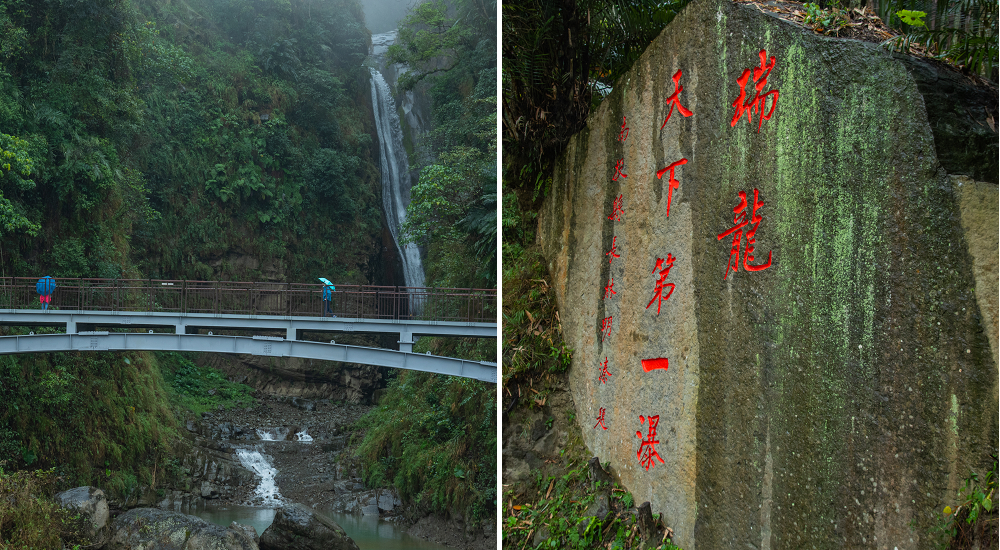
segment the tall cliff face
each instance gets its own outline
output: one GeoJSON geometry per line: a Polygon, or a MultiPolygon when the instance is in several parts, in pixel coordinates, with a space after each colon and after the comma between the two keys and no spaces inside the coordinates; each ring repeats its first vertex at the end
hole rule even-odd
{"type": "MultiPolygon", "coordinates": [[[[970,469],[988,466],[998,437],[997,304],[997,185],[965,177],[991,173],[971,155],[953,155],[943,168],[934,143],[942,118],[929,122],[924,95],[934,85],[921,75],[922,62],[897,59],[874,44],[825,38],[746,6],[723,0],[696,0],[670,24],[566,148],[539,219],[539,239],[555,282],[565,339],[575,351],[569,380],[586,445],[603,461],[608,461],[638,501],[650,500],[683,548],[883,548],[921,548],[931,525],[970,469]]],[[[995,152],[996,133],[977,137],[995,152]]],[[[983,105],[968,103],[969,112],[985,111],[983,105]]]]}

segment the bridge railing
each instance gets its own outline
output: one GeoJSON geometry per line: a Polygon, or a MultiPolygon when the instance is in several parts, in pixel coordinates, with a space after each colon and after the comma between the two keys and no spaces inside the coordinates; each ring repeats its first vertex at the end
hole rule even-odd
{"type": "MultiPolygon", "coordinates": [[[[57,288],[52,297],[49,309],[92,311],[138,311],[188,313],[296,316],[314,316],[335,315],[339,317],[378,319],[414,319],[467,322],[496,322],[496,289],[425,288],[359,285],[337,285],[325,312],[322,284],[222,281],[195,281],[139,279],[55,278],[57,288]]],[[[40,304],[35,287],[38,278],[0,277],[0,309],[38,309],[40,304]]]]}

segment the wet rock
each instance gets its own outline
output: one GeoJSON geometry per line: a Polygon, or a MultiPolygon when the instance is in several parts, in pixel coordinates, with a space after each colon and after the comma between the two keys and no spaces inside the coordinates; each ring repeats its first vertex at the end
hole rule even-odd
{"type": "Polygon", "coordinates": [[[56,494],[55,499],[63,507],[82,516],[87,521],[88,529],[85,536],[99,546],[106,539],[108,532],[109,509],[104,492],[99,488],[87,486],[82,486],[56,494]]]}
{"type": "Polygon", "coordinates": [[[251,538],[254,542],[259,544],[259,536],[255,528],[251,525],[243,525],[234,521],[229,525],[228,529],[236,530],[244,532],[247,536],[251,538]]]}
{"type": "Polygon", "coordinates": [[[652,518],[651,505],[648,501],[641,504],[638,508],[636,518],[639,528],[640,533],[644,541],[650,542],[657,537],[656,521],[652,518]]]}
{"type": "Polygon", "coordinates": [[[180,513],[148,508],[135,508],[117,517],[111,524],[111,535],[105,550],[131,550],[140,548],[162,550],[258,550],[259,547],[243,526],[225,528],[207,522],[197,517],[180,513]]]}
{"type": "Polygon", "coordinates": [[[377,507],[382,511],[391,512],[394,506],[394,499],[391,494],[381,494],[378,499],[378,503],[377,507]]]}
{"type": "Polygon", "coordinates": [[[361,507],[361,511],[362,515],[372,515],[379,516],[379,506],[372,504],[361,507]]]}
{"type": "Polygon", "coordinates": [[[331,519],[300,504],[290,504],[278,510],[272,523],[260,537],[260,550],[358,550],[356,543],[348,537],[342,528],[331,519]]]}
{"type": "Polygon", "coordinates": [[[610,484],[612,480],[611,476],[603,468],[598,457],[593,457],[588,461],[589,473],[589,477],[591,481],[592,489],[596,489],[598,483],[605,484],[610,484]]]}
{"type": "Polygon", "coordinates": [[[305,399],[301,399],[297,397],[292,397],[291,402],[292,405],[300,409],[310,412],[315,410],[315,404],[313,401],[305,399]]]}
{"type": "Polygon", "coordinates": [[[594,501],[582,516],[587,517],[595,517],[599,520],[603,521],[607,517],[610,512],[609,498],[607,494],[597,494],[594,501]]]}

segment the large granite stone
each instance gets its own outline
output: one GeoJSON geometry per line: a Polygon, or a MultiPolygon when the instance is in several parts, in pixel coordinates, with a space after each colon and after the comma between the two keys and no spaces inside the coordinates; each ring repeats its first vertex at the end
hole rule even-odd
{"type": "MultiPolygon", "coordinates": [[[[998,436],[996,333],[997,185],[955,176],[987,174],[991,167],[977,152],[959,152],[955,144],[963,130],[996,153],[996,139],[963,121],[950,126],[940,105],[929,123],[924,93],[936,73],[869,43],[824,37],[746,5],[725,0],[695,0],[663,31],[565,149],[539,217],[538,239],[549,264],[567,346],[574,350],[570,385],[586,446],[611,465],[638,502],[649,501],[685,550],[725,548],[923,548],[944,504],[952,504],[968,470],[988,468],[998,436]],[[732,227],[740,192],[747,193],[746,219],[752,216],[756,188],[760,205],[753,264],[772,263],[766,270],[750,271],[743,264],[748,237],[741,236],[738,272],[726,274],[734,235],[718,237],[732,227]],[[749,94],[779,92],[769,120],[753,109],[733,123],[741,76],[747,69],[749,94]],[[661,293],[667,300],[649,305],[668,258],[674,258],[661,293]],[[947,164],[938,160],[935,131],[948,134],[947,164]],[[669,102],[680,70],[678,102],[692,113],[688,118],[669,102]],[[760,51],[776,61],[763,83],[760,51]],[[676,189],[663,169],[685,158],[674,170],[676,189]],[[668,366],[644,371],[643,359],[668,359],[648,366],[668,366]],[[623,214],[613,220],[617,197],[622,196],[623,214]],[[599,379],[604,361],[612,377],[599,379]]],[[[949,75],[948,86],[973,86],[960,76],[949,75]]],[[[951,98],[949,105],[981,96],[965,92],[951,98]]],[[[768,115],[776,95],[769,95],[762,111],[768,115]]]]}
{"type": "Polygon", "coordinates": [[[272,523],[260,536],[260,550],[358,550],[358,546],[337,523],[325,516],[301,504],[289,504],[278,510],[272,523]]]}
{"type": "Polygon", "coordinates": [[[148,508],[138,508],[127,511],[112,522],[110,540],[104,550],[258,550],[258,545],[250,533],[256,533],[252,528],[248,530],[235,522],[228,528],[209,523],[198,517],[180,513],[148,508]]]}
{"type": "Polygon", "coordinates": [[[100,546],[107,537],[110,513],[105,493],[99,488],[87,486],[82,486],[55,494],[55,500],[63,507],[79,515],[86,520],[87,530],[85,536],[95,545],[100,546]]]}

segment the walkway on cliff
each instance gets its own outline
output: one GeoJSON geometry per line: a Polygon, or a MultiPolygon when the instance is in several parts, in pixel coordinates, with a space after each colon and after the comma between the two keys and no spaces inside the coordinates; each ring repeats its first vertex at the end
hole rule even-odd
{"type": "Polygon", "coordinates": [[[47,312],[40,309],[34,278],[0,278],[0,325],[63,328],[65,332],[0,337],[0,354],[66,351],[150,350],[216,352],[341,361],[424,371],[496,382],[496,364],[412,353],[414,336],[497,338],[496,289],[421,288],[338,285],[329,302],[330,313],[324,317],[323,284],[135,279],[54,279],[57,285],[47,312]],[[333,335],[340,333],[398,333],[398,350],[354,346],[303,339],[303,333],[333,335]],[[251,334],[214,334],[219,332],[251,334]]]}

